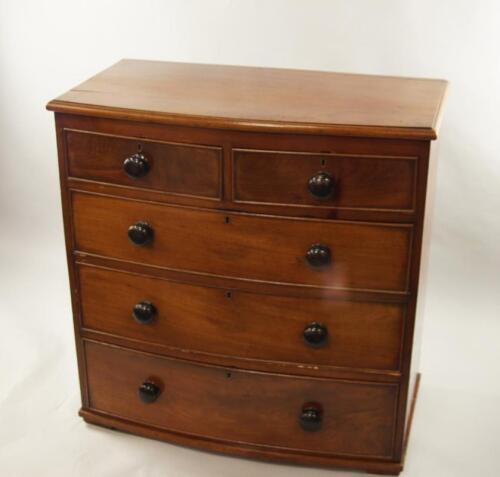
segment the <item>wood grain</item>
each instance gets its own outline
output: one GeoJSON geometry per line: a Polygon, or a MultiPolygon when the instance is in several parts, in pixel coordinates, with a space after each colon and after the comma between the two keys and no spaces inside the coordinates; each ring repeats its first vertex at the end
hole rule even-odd
{"type": "Polygon", "coordinates": [[[283,218],[231,213],[162,205],[74,192],[72,201],[76,250],[84,252],[173,269],[271,282],[303,284],[329,288],[354,289],[370,289],[405,292],[408,285],[409,257],[412,226],[369,224],[283,218]],[[154,229],[155,237],[150,245],[143,247],[133,246],[127,236],[127,227],[139,221],[147,222],[154,229]],[[314,269],[306,263],[305,254],[314,243],[324,244],[332,250],[332,264],[324,269],[314,269]]]}
{"type": "Polygon", "coordinates": [[[82,324],[84,328],[166,346],[167,353],[170,347],[204,352],[208,361],[211,355],[231,356],[251,360],[281,361],[308,365],[308,368],[321,365],[392,370],[398,370],[400,366],[400,354],[404,315],[404,306],[396,304],[366,303],[327,299],[314,299],[258,294],[223,288],[197,286],[86,266],[79,266],[80,293],[82,306],[82,324]],[[310,322],[318,322],[327,327],[328,337],[324,346],[316,349],[307,345],[303,338],[303,330],[310,322]],[[132,318],[132,308],[140,301],[149,301],[157,308],[157,315],[150,324],[141,324],[132,318]]]}
{"type": "Polygon", "coordinates": [[[168,193],[216,199],[221,197],[222,187],[222,152],[220,147],[213,147],[148,141],[141,138],[132,138],[91,133],[83,131],[66,130],[65,135],[69,176],[74,177],[130,186],[160,190],[168,193]],[[150,170],[144,177],[130,178],[123,170],[123,160],[139,151],[147,158],[150,170]]]}
{"type": "Polygon", "coordinates": [[[233,149],[233,196],[235,201],[247,203],[277,204],[293,206],[302,205],[348,209],[399,210],[413,211],[415,196],[416,174],[416,157],[355,156],[351,155],[299,153],[293,152],[247,150],[233,149]],[[320,171],[332,176],[334,184],[334,191],[331,197],[324,199],[315,198],[308,189],[308,180],[320,171]]]}
{"type": "Polygon", "coordinates": [[[86,342],[87,373],[90,386],[90,408],[116,416],[191,435],[208,437],[219,440],[312,451],[319,454],[324,453],[384,458],[392,458],[395,407],[397,400],[397,386],[388,384],[362,383],[302,378],[196,365],[187,362],[154,356],[91,342],[86,342]],[[304,431],[297,421],[304,403],[317,402],[322,406],[324,415],[321,430],[314,432],[304,431]],[[157,402],[145,404],[138,399],[137,388],[146,380],[153,380],[162,390],[157,402]]]}
{"type": "MultiPolygon", "coordinates": [[[[107,136],[135,138],[140,137],[151,142],[172,143],[184,145],[205,145],[217,148],[222,146],[223,164],[223,187],[221,200],[209,200],[195,196],[168,193],[159,189],[143,188],[140,183],[122,184],[72,177],[68,177],[68,186],[84,190],[108,193],[113,190],[116,195],[132,198],[141,198],[145,200],[220,209],[269,214],[332,219],[355,220],[386,222],[412,222],[416,220],[417,210],[404,209],[400,210],[373,208],[351,208],[337,207],[335,203],[302,204],[297,201],[287,205],[238,202],[233,194],[233,165],[231,150],[246,150],[269,151],[284,153],[295,153],[306,160],[309,155],[326,155],[332,157],[342,156],[351,157],[359,156],[366,159],[389,158],[415,158],[416,176],[416,185],[409,187],[414,191],[421,180],[421,163],[425,163],[428,153],[428,146],[426,142],[364,138],[304,135],[260,134],[249,132],[202,129],[176,126],[113,120],[80,116],[58,115],[58,124],[65,130],[86,132],[90,131],[107,136]]],[[[360,186],[370,184],[371,167],[366,178],[356,181],[360,186]]],[[[378,186],[377,193],[385,194],[378,186]]],[[[394,162],[389,162],[387,166],[394,166],[394,162]]],[[[280,175],[285,173],[284,169],[280,171],[280,175]]],[[[373,198],[374,202],[381,199],[373,198]]]]}
{"type": "Polygon", "coordinates": [[[368,458],[342,457],[331,454],[317,454],[285,448],[273,448],[212,439],[199,436],[192,436],[163,429],[121,418],[86,408],[81,408],[79,415],[88,423],[145,437],[211,452],[223,453],[250,459],[256,459],[279,463],[283,463],[345,469],[356,470],[374,474],[399,475],[403,468],[403,462],[368,458]]]}
{"type": "Polygon", "coordinates": [[[123,60],[49,103],[47,109],[67,113],[128,119],[148,120],[202,127],[283,132],[302,132],[322,134],[417,138],[426,140],[436,138],[440,106],[446,90],[446,81],[436,80],[333,73],[313,71],[129,60],[123,60]]]}
{"type": "Polygon", "coordinates": [[[429,224],[434,161],[429,161],[430,141],[437,136],[441,108],[446,89],[445,81],[271,69],[124,60],[48,104],[55,113],[64,222],[82,400],[81,415],[89,422],[194,447],[249,457],[397,474],[402,468],[418,383],[418,357],[429,224]],[[319,432],[306,432],[298,425],[298,414],[306,401],[322,405],[325,420],[319,432]],[[320,171],[335,178],[336,192],[321,202],[310,194],[305,182],[320,171]],[[127,227],[138,221],[149,221],[155,232],[154,242],[144,248],[133,246],[127,238],[127,227]],[[143,153],[151,168],[137,180],[123,175],[122,161],[133,152],[143,153]],[[328,338],[323,347],[312,349],[303,342],[303,329],[312,319],[327,327],[328,338]],[[305,261],[305,252],[315,242],[331,248],[331,265],[315,270],[305,261]],[[154,302],[159,312],[150,325],[140,325],[131,318],[131,307],[142,299],[154,302]],[[156,379],[163,392],[152,406],[139,402],[136,389],[144,379],[156,379]]]}

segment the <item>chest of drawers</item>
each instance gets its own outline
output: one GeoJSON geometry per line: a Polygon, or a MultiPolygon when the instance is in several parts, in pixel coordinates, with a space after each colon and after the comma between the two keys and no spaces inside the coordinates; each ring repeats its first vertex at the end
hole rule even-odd
{"type": "Polygon", "coordinates": [[[63,209],[82,400],[81,416],[88,422],[193,447],[251,457],[313,465],[343,467],[397,475],[402,468],[419,378],[417,367],[434,161],[431,151],[446,85],[445,81],[340,74],[303,71],[124,60],[48,104],[55,113],[63,209]]]}

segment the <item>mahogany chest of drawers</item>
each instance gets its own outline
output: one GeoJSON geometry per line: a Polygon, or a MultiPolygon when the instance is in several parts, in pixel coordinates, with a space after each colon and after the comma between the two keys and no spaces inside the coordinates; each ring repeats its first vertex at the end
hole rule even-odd
{"type": "Polygon", "coordinates": [[[193,447],[251,457],[396,474],[402,469],[418,382],[419,326],[434,160],[430,153],[432,139],[436,139],[440,108],[446,88],[445,81],[270,69],[124,60],[48,104],[55,113],[66,240],[82,398],[81,416],[88,422],[193,447]]]}

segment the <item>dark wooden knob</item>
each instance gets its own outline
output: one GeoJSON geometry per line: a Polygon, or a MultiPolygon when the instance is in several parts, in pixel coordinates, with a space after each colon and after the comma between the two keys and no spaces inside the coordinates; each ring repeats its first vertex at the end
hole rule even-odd
{"type": "Polygon", "coordinates": [[[147,324],[151,322],[154,318],[157,313],[156,307],[151,303],[146,301],[142,301],[133,306],[132,315],[135,320],[141,324],[147,324]]]}
{"type": "Polygon", "coordinates": [[[129,156],[124,160],[123,165],[123,169],[128,176],[132,178],[139,178],[147,174],[149,170],[149,163],[147,158],[143,154],[139,153],[136,153],[129,156]]]}
{"type": "Polygon", "coordinates": [[[328,334],[327,328],[323,325],[316,322],[312,322],[305,327],[303,333],[304,340],[309,346],[314,347],[318,347],[323,346],[326,342],[328,334]]]}
{"type": "Polygon", "coordinates": [[[329,247],[321,244],[314,244],[306,251],[306,259],[308,263],[311,267],[318,268],[324,267],[330,264],[331,260],[331,253],[329,247]]]}
{"type": "Polygon", "coordinates": [[[152,403],[157,400],[159,396],[161,391],[158,385],[157,385],[151,381],[145,381],[139,386],[138,390],[138,394],[141,401],[145,403],[152,403]]]}
{"type": "Polygon", "coordinates": [[[335,185],[334,180],[328,173],[324,172],[319,172],[310,178],[308,182],[308,188],[313,197],[317,199],[327,199],[333,195],[335,185]]]}
{"type": "Polygon", "coordinates": [[[299,417],[299,422],[301,426],[305,431],[312,432],[317,431],[321,428],[323,412],[321,406],[314,403],[304,404],[299,417]]]}
{"type": "Polygon", "coordinates": [[[132,225],[128,228],[128,236],[131,242],[138,246],[143,246],[148,244],[153,241],[154,236],[154,232],[151,226],[144,222],[137,222],[136,224],[132,225]]]}

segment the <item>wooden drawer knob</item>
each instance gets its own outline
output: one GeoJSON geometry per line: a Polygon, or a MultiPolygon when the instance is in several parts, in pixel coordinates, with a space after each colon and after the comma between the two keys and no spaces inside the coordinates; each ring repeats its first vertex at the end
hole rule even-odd
{"type": "Polygon", "coordinates": [[[318,404],[313,403],[309,403],[304,405],[301,411],[299,418],[299,422],[303,430],[310,432],[318,431],[321,428],[323,412],[321,406],[318,404]]]}
{"type": "Polygon", "coordinates": [[[151,381],[145,381],[139,386],[138,390],[138,394],[141,401],[148,404],[156,401],[159,396],[161,392],[160,387],[151,381]]]}
{"type": "Polygon", "coordinates": [[[123,163],[123,169],[126,174],[130,177],[135,179],[143,176],[147,174],[149,170],[149,163],[147,159],[143,154],[139,153],[135,153],[125,159],[123,163]]]}
{"type": "Polygon", "coordinates": [[[313,244],[306,253],[306,259],[308,263],[311,267],[318,268],[324,267],[330,264],[331,260],[331,254],[330,249],[326,245],[318,244],[313,244]]]}
{"type": "Polygon", "coordinates": [[[141,324],[148,324],[152,322],[157,313],[156,307],[151,303],[146,301],[142,301],[133,306],[132,315],[137,322],[141,324]]]}
{"type": "Polygon", "coordinates": [[[319,347],[323,346],[326,342],[328,334],[327,328],[323,325],[316,322],[312,322],[305,327],[303,333],[304,340],[306,344],[312,347],[319,347]]]}
{"type": "Polygon", "coordinates": [[[308,182],[308,187],[309,191],[314,198],[323,200],[327,199],[333,195],[335,186],[333,178],[328,173],[324,172],[319,172],[310,178],[308,182]]]}
{"type": "Polygon", "coordinates": [[[128,237],[132,243],[138,246],[143,246],[148,244],[153,241],[154,236],[154,232],[151,226],[144,222],[137,222],[136,224],[132,225],[128,228],[128,237]]]}

